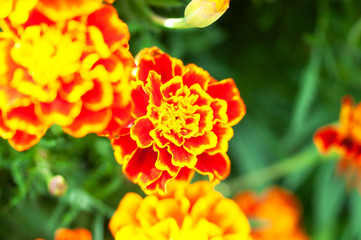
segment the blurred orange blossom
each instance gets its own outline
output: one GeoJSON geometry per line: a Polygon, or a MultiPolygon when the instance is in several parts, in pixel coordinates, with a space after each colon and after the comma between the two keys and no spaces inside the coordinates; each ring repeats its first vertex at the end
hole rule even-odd
{"type": "Polygon", "coordinates": [[[275,240],[273,239],[282,240],[309,240],[308,236],[303,231],[300,225],[300,219],[301,215],[299,203],[295,196],[286,190],[279,187],[274,187],[269,189],[263,194],[259,195],[251,191],[246,191],[238,194],[234,199],[246,215],[251,222],[254,221],[258,223],[255,227],[252,227],[252,237],[256,240],[275,240]]]}
{"type": "Polygon", "coordinates": [[[155,240],[181,240],[185,239],[190,240],[251,240],[250,233],[250,226],[246,217],[237,205],[233,200],[224,198],[221,194],[215,191],[210,183],[205,181],[200,181],[191,185],[179,184],[170,184],[167,195],[163,196],[148,196],[144,198],[135,193],[127,193],[120,203],[109,224],[110,230],[116,240],[130,239],[155,240]]]}
{"type": "MultiPolygon", "coordinates": [[[[0,136],[5,139],[18,151],[25,150],[37,143],[51,125],[56,124],[62,126],[65,131],[75,137],[82,137],[89,133],[108,134],[113,127],[127,123],[127,117],[131,108],[129,78],[134,65],[134,60],[128,49],[129,32],[126,24],[119,19],[115,8],[109,5],[103,5],[99,2],[99,7],[93,12],[73,18],[55,22],[48,18],[36,9],[32,10],[26,22],[13,29],[8,21],[1,21],[2,25],[6,31],[0,33],[0,136]]],[[[87,1],[75,1],[83,4],[76,7],[88,8],[87,1]]]]}
{"type": "Polygon", "coordinates": [[[361,103],[354,105],[352,97],[346,95],[342,100],[342,105],[341,107],[339,124],[325,126],[317,130],[314,136],[314,142],[320,152],[325,154],[333,150],[337,152],[342,157],[338,165],[338,170],[340,173],[345,175],[350,184],[355,185],[361,190],[361,103]]]}

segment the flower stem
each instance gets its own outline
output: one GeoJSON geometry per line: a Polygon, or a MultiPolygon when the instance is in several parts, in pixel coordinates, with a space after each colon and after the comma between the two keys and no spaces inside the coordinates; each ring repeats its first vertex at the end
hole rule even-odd
{"type": "Polygon", "coordinates": [[[274,165],[260,170],[257,170],[243,176],[230,180],[227,184],[231,190],[233,194],[243,189],[248,188],[252,188],[275,180],[283,176],[288,175],[294,172],[313,165],[320,162],[323,158],[315,147],[312,146],[305,149],[304,151],[282,160],[274,165]]]}

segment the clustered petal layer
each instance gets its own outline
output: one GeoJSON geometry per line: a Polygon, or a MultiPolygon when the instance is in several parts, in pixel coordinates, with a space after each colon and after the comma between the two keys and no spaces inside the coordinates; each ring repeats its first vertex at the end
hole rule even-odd
{"type": "Polygon", "coordinates": [[[25,21],[18,21],[16,29],[11,18],[17,8],[24,8],[20,0],[14,0],[13,4],[14,10],[4,19],[0,21],[1,27],[7,30],[0,33],[0,136],[5,139],[16,149],[20,151],[25,150],[37,143],[51,125],[56,124],[62,126],[65,131],[75,137],[82,137],[89,133],[96,133],[108,135],[111,129],[120,125],[127,123],[130,109],[130,75],[134,65],[134,61],[128,49],[129,32],[126,24],[119,19],[115,8],[109,5],[102,5],[102,1],[50,1],[40,0],[30,11],[25,21]],[[67,16],[67,12],[77,13],[67,16]],[[79,11],[72,11],[75,7],[79,11]]]}
{"type": "Polygon", "coordinates": [[[138,67],[133,82],[132,98],[134,102],[133,116],[135,120],[128,130],[124,130],[117,138],[112,139],[112,144],[117,161],[122,164],[124,173],[132,180],[140,185],[147,194],[157,192],[164,195],[167,182],[171,180],[190,181],[195,171],[208,176],[214,182],[224,179],[228,176],[230,169],[230,161],[226,153],[228,149],[228,142],[233,135],[232,126],[239,122],[245,114],[245,106],[233,79],[218,81],[211,77],[208,72],[193,64],[185,65],[179,60],[171,57],[154,47],[140,51],[136,59],[138,67]]]}
{"type": "Polygon", "coordinates": [[[168,194],[162,197],[152,196],[148,196],[144,198],[134,193],[128,193],[121,201],[109,224],[109,228],[116,240],[130,239],[143,240],[181,240],[185,239],[190,240],[251,240],[250,233],[250,226],[247,219],[235,202],[232,200],[224,198],[221,194],[215,191],[209,182],[201,181],[190,185],[174,184],[170,184],[168,194]]]}
{"type": "Polygon", "coordinates": [[[339,163],[338,168],[339,172],[345,175],[350,184],[354,185],[361,189],[361,116],[361,103],[354,105],[352,97],[348,96],[345,96],[342,101],[342,105],[340,113],[339,125],[329,125],[321,128],[314,134],[314,142],[321,153],[326,153],[332,150],[334,150],[341,155],[341,160],[339,163]]]}
{"type": "Polygon", "coordinates": [[[246,191],[239,194],[234,199],[250,220],[256,222],[255,227],[252,227],[252,237],[256,240],[275,240],[273,239],[282,240],[307,240],[309,239],[300,226],[300,219],[301,215],[299,203],[294,195],[284,189],[278,187],[274,187],[267,190],[264,194],[260,195],[250,191],[246,191]]]}

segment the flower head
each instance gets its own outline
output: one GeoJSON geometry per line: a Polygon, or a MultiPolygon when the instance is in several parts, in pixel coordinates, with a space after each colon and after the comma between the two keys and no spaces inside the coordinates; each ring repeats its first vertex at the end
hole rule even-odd
{"type": "Polygon", "coordinates": [[[58,124],[68,133],[75,137],[82,137],[89,133],[103,133],[110,126],[111,120],[120,125],[127,121],[126,116],[129,116],[130,96],[129,78],[134,65],[133,58],[128,49],[129,32],[126,24],[119,19],[116,11],[112,6],[102,5],[95,12],[72,19],[54,22],[37,11],[32,11],[26,23],[14,31],[8,31],[0,33],[0,136],[8,140],[14,148],[20,151],[27,149],[38,142],[52,124],[58,124]]]}
{"type": "Polygon", "coordinates": [[[169,180],[189,181],[195,171],[208,176],[214,182],[224,179],[228,176],[230,168],[230,161],[226,153],[228,148],[228,142],[233,135],[232,126],[239,122],[245,114],[245,107],[235,83],[231,78],[219,82],[214,79],[204,70],[192,64],[186,66],[179,60],[171,57],[154,47],[140,52],[137,58],[138,68],[133,84],[132,96],[134,103],[133,116],[135,120],[133,124],[117,138],[111,139],[117,161],[123,165],[123,170],[129,178],[140,185],[146,192],[151,193],[157,192],[161,194],[165,192],[166,184],[169,180]]]}
{"type": "MultiPolygon", "coordinates": [[[[78,16],[87,15],[93,12],[101,7],[103,0],[2,0],[0,3],[0,20],[4,19],[8,20],[8,23],[15,26],[23,24],[26,22],[34,10],[40,12],[48,18],[54,21],[64,20],[71,19],[78,16]]],[[[110,3],[114,1],[109,0],[104,2],[110,3]]]]}
{"type": "Polygon", "coordinates": [[[250,227],[247,219],[234,201],[225,198],[219,193],[214,190],[210,183],[201,181],[191,185],[180,185],[176,184],[170,185],[167,195],[162,197],[150,196],[143,198],[137,194],[133,193],[128,193],[120,203],[109,224],[109,228],[116,240],[128,239],[157,240],[180,240],[184,239],[191,240],[251,240],[250,233],[250,227]]]}
{"type": "Polygon", "coordinates": [[[203,28],[208,26],[220,18],[226,11],[229,7],[230,0],[192,0],[187,6],[185,10],[185,22],[189,25],[195,27],[203,28]]]}
{"type": "Polygon", "coordinates": [[[301,215],[298,201],[292,194],[281,188],[275,187],[270,189],[262,195],[258,195],[250,191],[248,191],[238,194],[235,198],[236,202],[244,212],[249,219],[258,223],[254,229],[252,229],[252,237],[256,240],[271,240],[276,239],[283,240],[305,240],[309,239],[303,232],[299,223],[301,215]]]}
{"type": "Polygon", "coordinates": [[[329,125],[321,128],[314,134],[314,142],[321,153],[326,153],[332,150],[334,150],[341,155],[341,160],[338,168],[340,172],[346,175],[351,184],[354,184],[361,188],[361,130],[361,102],[354,107],[353,100],[350,96],[345,96],[342,101],[342,105],[340,113],[340,121],[338,125],[329,125]]]}
{"type": "MultiPolygon", "coordinates": [[[[74,229],[74,230],[63,228],[59,228],[55,233],[54,240],[92,240],[92,235],[90,231],[86,229],[80,228],[74,229]]],[[[35,240],[45,240],[39,238],[35,240]]]]}

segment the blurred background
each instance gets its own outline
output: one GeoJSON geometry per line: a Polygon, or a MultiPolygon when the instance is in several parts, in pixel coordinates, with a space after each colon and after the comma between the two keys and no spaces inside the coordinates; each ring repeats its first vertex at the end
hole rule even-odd
{"type": "MultiPolygon", "coordinates": [[[[343,0],[232,0],[229,10],[215,23],[207,28],[182,30],[168,29],[153,24],[147,17],[144,8],[148,7],[163,17],[181,17],[188,0],[118,0],[114,3],[121,19],[128,24],[131,34],[130,49],[134,56],[143,47],[157,46],[172,56],[182,59],[185,64],[194,63],[210,72],[212,76],[219,80],[231,77],[235,80],[247,107],[247,115],[234,129],[235,134],[229,145],[229,153],[232,163],[231,175],[216,188],[229,198],[243,190],[250,189],[258,192],[272,185],[280,185],[297,194],[303,209],[302,225],[313,240],[361,240],[361,198],[359,192],[348,185],[344,177],[336,172],[338,155],[320,156],[312,141],[312,136],[318,127],[338,121],[341,97],[345,95],[352,95],[356,102],[360,101],[361,79],[361,1],[343,0]]],[[[79,139],[68,136],[57,126],[53,126],[39,144],[25,152],[16,152],[1,138],[0,154],[0,238],[10,240],[43,238],[52,239],[54,231],[60,227],[85,227],[92,231],[94,240],[112,239],[107,227],[108,222],[119,202],[126,192],[133,191],[144,195],[138,186],[126,179],[114,158],[109,140],[92,135],[79,139]],[[63,175],[68,185],[67,193],[61,197],[50,196],[47,186],[48,175],[63,175]]]]}

